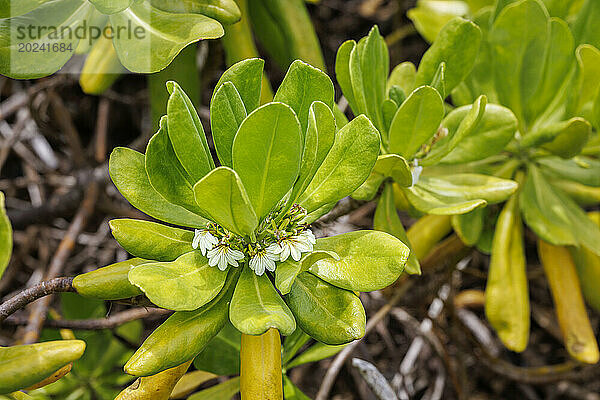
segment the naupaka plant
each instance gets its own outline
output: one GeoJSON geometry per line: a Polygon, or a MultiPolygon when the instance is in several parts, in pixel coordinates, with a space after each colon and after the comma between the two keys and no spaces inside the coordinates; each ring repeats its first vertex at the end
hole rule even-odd
{"type": "MultiPolygon", "coordinates": [[[[379,157],[367,181],[353,194],[354,198],[371,200],[383,186],[374,222],[376,229],[392,233],[408,244],[408,239],[395,209],[396,204],[416,215],[428,214],[437,216],[441,225],[448,225],[449,215],[462,214],[504,200],[516,190],[517,184],[513,181],[472,172],[449,175],[438,173],[434,166],[447,162],[460,164],[482,159],[501,151],[512,138],[518,122],[510,110],[496,104],[488,104],[485,95],[475,99],[471,105],[454,109],[443,100],[469,73],[473,67],[481,39],[480,29],[470,21],[458,18],[450,22],[440,34],[439,38],[424,55],[418,69],[410,62],[399,64],[390,73],[388,49],[376,26],[357,43],[349,40],[339,47],[336,62],[336,75],[348,103],[356,115],[364,113],[372,120],[382,135],[379,157]]],[[[406,270],[419,273],[418,252],[411,252],[406,270]]]]}
{"type": "MultiPolygon", "coordinates": [[[[480,93],[511,109],[518,120],[518,132],[500,155],[486,159],[476,165],[462,166],[468,170],[486,170],[499,177],[512,178],[520,182],[520,188],[504,205],[495,225],[486,228],[484,221],[493,219],[493,213],[488,210],[455,217],[455,228],[468,245],[477,243],[482,236],[492,236],[491,257],[485,300],[486,315],[502,341],[510,350],[523,351],[528,344],[530,316],[525,254],[523,242],[523,222],[536,234],[540,241],[538,249],[555,303],[559,322],[567,350],[577,361],[596,363],[599,357],[598,349],[585,308],[574,263],[565,245],[600,255],[600,230],[580,206],[593,206],[599,203],[600,171],[598,130],[600,126],[600,52],[597,47],[600,43],[600,36],[594,22],[600,14],[600,4],[596,1],[585,1],[569,24],[562,19],[550,16],[544,4],[538,0],[505,1],[481,10],[476,20],[485,35],[474,69],[452,93],[452,99],[457,105],[470,104],[480,93]]],[[[579,279],[598,282],[594,272],[583,274],[579,279]]],[[[446,166],[445,173],[452,173],[453,169],[446,166]]]]}
{"type": "Polygon", "coordinates": [[[117,241],[136,258],[77,277],[73,284],[80,294],[109,299],[124,298],[144,294],[154,305],[177,311],[155,330],[125,365],[125,372],[138,376],[152,375],[192,360],[220,330],[228,319],[242,333],[241,358],[242,397],[251,399],[268,390],[270,398],[281,398],[280,334],[289,335],[298,329],[325,344],[344,344],[365,335],[365,313],[357,292],[377,290],[394,282],[403,270],[409,251],[401,241],[384,232],[358,231],[332,237],[316,239],[309,225],[360,186],[368,176],[379,154],[380,134],[364,114],[338,129],[332,111],[334,92],[332,81],[321,71],[298,60],[291,65],[272,102],[259,106],[263,61],[253,58],[236,64],[225,72],[215,88],[210,105],[212,137],[220,166],[215,165],[201,122],[191,102],[175,81],[168,84],[170,98],[158,132],[151,139],[144,154],[123,147],[113,150],[108,170],[117,188],[134,207],[163,222],[195,229],[187,230],[148,221],[121,219],[111,221],[110,226],[117,241]]]}

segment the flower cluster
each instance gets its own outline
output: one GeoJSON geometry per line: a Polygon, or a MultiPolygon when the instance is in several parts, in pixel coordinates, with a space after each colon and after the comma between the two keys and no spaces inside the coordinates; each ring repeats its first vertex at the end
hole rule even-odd
{"type": "Polygon", "coordinates": [[[306,210],[295,203],[283,216],[283,218],[278,218],[282,210],[275,211],[264,220],[259,229],[255,240],[248,242],[243,238],[232,233],[215,223],[209,222],[205,229],[196,229],[192,245],[193,249],[198,249],[208,258],[210,266],[217,266],[220,270],[224,270],[230,265],[238,268],[240,261],[249,260],[249,267],[258,275],[263,275],[265,271],[275,272],[277,262],[284,262],[290,257],[295,261],[300,261],[302,253],[313,251],[313,247],[316,242],[315,236],[306,224],[302,223],[306,216],[306,210]]]}

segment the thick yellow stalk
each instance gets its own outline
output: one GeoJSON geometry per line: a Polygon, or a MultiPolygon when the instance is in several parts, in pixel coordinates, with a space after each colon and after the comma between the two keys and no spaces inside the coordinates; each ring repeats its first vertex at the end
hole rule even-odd
{"type": "Polygon", "coordinates": [[[283,400],[281,353],[281,341],[279,331],[272,328],[262,335],[257,336],[242,334],[240,355],[241,359],[241,378],[240,387],[242,400],[283,400]]]}
{"type": "Polygon", "coordinates": [[[600,356],[597,343],[586,311],[578,278],[573,260],[567,248],[562,246],[556,246],[540,240],[538,244],[538,250],[551,290],[560,327],[566,347],[571,356],[582,362],[593,364],[599,361],[600,356]]]}

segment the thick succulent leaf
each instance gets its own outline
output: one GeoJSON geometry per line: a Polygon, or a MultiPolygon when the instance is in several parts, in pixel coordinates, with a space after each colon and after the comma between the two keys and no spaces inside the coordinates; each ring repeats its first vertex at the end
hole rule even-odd
{"type": "Polygon", "coordinates": [[[378,131],[364,115],[354,119],[340,130],[337,134],[333,145],[308,187],[299,199],[299,204],[306,208],[309,213],[349,195],[365,181],[374,165],[379,154],[380,140],[378,131]]]}
{"type": "Polygon", "coordinates": [[[97,10],[104,14],[110,15],[125,10],[133,4],[134,0],[89,0],[95,6],[97,10]]]}
{"type": "Polygon", "coordinates": [[[148,376],[179,365],[192,359],[201,352],[210,341],[223,327],[227,319],[227,311],[239,274],[239,270],[231,268],[229,272],[227,279],[220,293],[209,303],[197,310],[191,311],[176,312],[171,316],[150,335],[125,365],[124,369],[126,373],[136,376],[148,376]]]}
{"type": "Polygon", "coordinates": [[[199,181],[194,187],[194,192],[196,197],[196,201],[200,208],[203,215],[227,229],[240,235],[251,235],[258,225],[258,219],[251,205],[245,189],[239,177],[235,171],[227,167],[218,167],[212,171],[199,181]]]}
{"type": "Polygon", "coordinates": [[[229,81],[223,83],[220,88],[216,91],[210,105],[210,115],[211,131],[216,151],[221,164],[225,166],[232,167],[232,152],[233,142],[238,129],[242,122],[247,117],[245,107],[241,97],[234,84],[229,81]]]}
{"type": "Polygon", "coordinates": [[[445,25],[438,35],[433,44],[423,56],[419,65],[416,78],[416,86],[427,85],[431,84],[437,70],[442,62],[446,64],[444,80],[446,93],[450,93],[473,69],[480,45],[482,34],[480,28],[472,22],[461,18],[455,18],[445,25]]]}
{"type": "Polygon", "coordinates": [[[252,58],[238,62],[227,69],[223,74],[215,87],[215,91],[212,97],[218,91],[223,83],[230,82],[234,84],[242,99],[248,114],[254,110],[259,106],[261,91],[261,86],[264,64],[264,60],[256,58],[252,58]]]}
{"type": "Polygon", "coordinates": [[[306,130],[309,123],[309,111],[313,102],[318,101],[325,103],[329,108],[333,107],[334,99],[334,88],[330,78],[322,71],[300,60],[296,60],[290,66],[285,76],[274,97],[274,101],[284,103],[291,107],[299,119],[303,134],[306,130]]]}
{"type": "Polygon", "coordinates": [[[487,98],[483,95],[478,97],[458,125],[455,130],[451,131],[443,138],[435,143],[430,151],[422,161],[421,164],[425,166],[437,163],[453,150],[458,144],[462,142],[464,138],[473,134],[480,123],[484,115],[487,103],[487,98]]]}
{"type": "Polygon", "coordinates": [[[167,131],[167,117],[163,117],[160,122],[160,126],[159,130],[150,140],[146,149],[145,162],[146,171],[151,184],[158,193],[168,201],[181,206],[188,210],[197,214],[201,211],[195,201],[193,187],[194,180],[186,171],[179,160],[174,150],[167,131]]]}
{"type": "Polygon", "coordinates": [[[566,22],[557,18],[550,19],[550,30],[549,39],[546,45],[544,59],[537,61],[543,63],[543,76],[537,89],[535,94],[530,102],[526,104],[527,119],[531,121],[544,111],[554,98],[562,92],[559,89],[567,79],[567,75],[572,66],[573,62],[574,40],[568,25],[566,22]]]}
{"type": "MultiPolygon", "coordinates": [[[[377,204],[373,222],[375,230],[389,233],[398,239],[410,249],[411,246],[406,233],[395,206],[393,186],[387,183],[384,188],[383,192],[377,204]]],[[[421,271],[419,262],[414,252],[411,249],[404,268],[408,274],[420,274],[421,271]]]]}
{"type": "Polygon", "coordinates": [[[451,1],[421,0],[417,2],[416,7],[412,8],[407,11],[407,16],[413,23],[418,32],[430,43],[434,42],[438,34],[445,25],[455,17],[461,17],[467,15],[469,11],[473,12],[468,2],[462,1],[451,1]]]}
{"type": "Polygon", "coordinates": [[[337,52],[336,56],[335,69],[336,79],[342,90],[342,91],[352,110],[358,113],[358,107],[354,93],[354,88],[352,82],[350,70],[350,56],[357,43],[351,39],[341,44],[337,52]]]}
{"type": "MultiPolygon", "coordinates": [[[[517,120],[513,113],[507,108],[494,104],[486,104],[485,111],[481,119],[469,133],[456,143],[456,147],[447,154],[441,161],[443,163],[455,164],[481,160],[501,152],[514,136],[517,129],[517,120]]],[[[455,109],[447,115],[441,125],[448,130],[448,136],[455,136],[457,131],[462,124],[462,122],[471,110],[472,106],[464,106],[455,109]]]]}
{"type": "Polygon", "coordinates": [[[598,24],[594,23],[600,18],[600,5],[597,1],[591,0],[587,0],[579,11],[575,21],[573,23],[572,28],[576,44],[588,43],[591,44],[597,48],[600,48],[600,30],[598,24]]]}
{"type": "Polygon", "coordinates": [[[347,345],[330,345],[319,342],[317,342],[314,344],[305,351],[290,361],[290,362],[287,366],[288,369],[304,364],[319,361],[332,356],[336,354],[342,350],[347,345]]]}
{"type": "MultiPolygon", "coordinates": [[[[386,177],[378,173],[372,172],[371,173],[368,178],[353,192],[351,196],[356,200],[369,201],[373,200],[376,196],[378,192],[380,185],[385,181],[386,177]]],[[[411,180],[412,183],[412,177],[411,180]]]]}
{"type": "Polygon", "coordinates": [[[569,110],[579,113],[589,113],[595,100],[600,96],[600,50],[588,44],[585,44],[578,47],[576,53],[576,57],[578,65],[578,79],[575,86],[574,101],[569,110]]]}
{"type": "MultiPolygon", "coordinates": [[[[104,300],[115,300],[134,297],[143,294],[140,290],[129,282],[128,277],[129,270],[133,267],[141,264],[154,262],[140,258],[133,258],[119,262],[82,274],[76,276],[73,281],[73,286],[78,294],[82,296],[104,300]]],[[[106,309],[101,312],[105,315],[106,309]]],[[[88,318],[91,316],[87,315],[83,318],[88,318]]]]}
{"type": "Polygon", "coordinates": [[[444,108],[443,101],[438,92],[430,86],[422,86],[413,91],[403,104],[399,108],[391,123],[389,135],[389,150],[410,160],[423,144],[427,142],[435,135],[444,116],[444,108]]]}
{"type": "Polygon", "coordinates": [[[241,333],[230,323],[226,323],[222,330],[210,341],[206,347],[194,360],[194,366],[196,369],[213,373],[217,375],[235,375],[240,373],[240,361],[241,333]]]}
{"type": "Polygon", "coordinates": [[[0,0],[0,18],[6,18],[19,16],[27,13],[39,7],[45,3],[49,2],[51,0],[20,0],[16,1],[12,0],[0,0]]]}
{"type": "Polygon", "coordinates": [[[214,39],[223,36],[224,30],[220,23],[213,19],[199,14],[182,14],[168,13],[154,7],[147,1],[135,3],[125,10],[110,16],[110,22],[112,26],[121,27],[131,27],[132,32],[144,32],[144,37],[140,40],[139,35],[116,35],[113,42],[121,63],[131,71],[141,73],[151,73],[160,71],[170,64],[183,48],[190,44],[203,39],[214,39]]]}
{"type": "Polygon", "coordinates": [[[548,21],[548,15],[542,4],[535,0],[525,0],[506,6],[500,13],[494,23],[489,35],[489,39],[492,49],[494,64],[494,76],[496,89],[501,103],[513,111],[522,124],[525,120],[525,110],[528,103],[533,100],[537,89],[544,76],[543,71],[544,63],[539,60],[544,60],[546,45],[550,37],[550,25],[548,21]]]}
{"type": "Polygon", "coordinates": [[[514,195],[506,204],[497,221],[493,240],[489,272],[485,294],[485,311],[488,319],[498,334],[503,343],[511,350],[519,352],[523,351],[527,345],[529,336],[530,313],[525,254],[523,242],[523,229],[518,208],[518,200],[514,195]]]}
{"type": "Polygon", "coordinates": [[[412,187],[404,189],[407,198],[415,208],[425,213],[439,215],[451,215],[469,212],[488,203],[497,203],[503,201],[516,191],[518,186],[516,182],[485,175],[466,173],[435,177],[422,177],[417,184],[412,187]]]}
{"type": "Polygon", "coordinates": [[[208,388],[200,391],[189,396],[187,400],[230,400],[234,396],[240,391],[240,377],[235,377],[208,388]]]}
{"type": "Polygon", "coordinates": [[[335,345],[347,343],[362,337],[365,333],[366,317],[364,309],[360,300],[354,293],[331,285],[308,272],[304,272],[297,277],[289,294],[285,295],[285,300],[294,314],[299,327],[305,332],[318,341],[328,344],[335,345]]]}
{"type": "Polygon", "coordinates": [[[382,289],[395,282],[402,272],[409,255],[409,248],[398,239],[388,233],[376,231],[356,231],[325,238],[318,239],[314,249],[335,252],[340,259],[326,258],[318,261],[310,266],[309,271],[320,278],[338,287],[353,291],[364,292],[382,289]]]}
{"type": "Polygon", "coordinates": [[[570,180],[589,186],[596,187],[600,187],[600,161],[593,158],[583,156],[579,156],[568,160],[556,157],[546,157],[538,159],[537,163],[542,167],[544,172],[563,179],[570,180]]]}
{"type": "Polygon", "coordinates": [[[536,166],[530,166],[527,178],[520,196],[520,205],[525,222],[538,236],[547,242],[557,245],[584,245],[600,256],[600,229],[589,219],[584,211],[572,200],[556,187],[552,187],[536,166]]]}
{"type": "Polygon", "coordinates": [[[302,272],[307,271],[316,261],[326,258],[331,258],[339,261],[339,257],[335,252],[329,251],[316,250],[307,254],[302,257],[300,261],[296,261],[290,258],[284,262],[278,264],[275,274],[275,286],[282,295],[288,294],[291,289],[291,287],[296,277],[302,272]]]}
{"type": "MultiPolygon", "coordinates": [[[[64,0],[47,2],[25,15],[8,19],[0,19],[0,74],[17,79],[27,79],[38,78],[52,74],[61,68],[73,55],[79,43],[78,35],[60,35],[60,32],[51,29],[43,30],[39,34],[25,34],[29,27],[43,26],[48,27],[69,27],[74,31],[80,28],[93,12],[94,8],[89,2],[82,0],[64,0]],[[48,46],[52,47],[53,45],[64,46],[65,51],[22,51],[27,47],[33,49],[44,49],[48,46]]],[[[15,5],[18,1],[11,0],[15,5]]]]}
{"type": "Polygon", "coordinates": [[[469,246],[473,246],[478,243],[483,231],[486,214],[485,208],[478,208],[468,213],[456,215],[452,216],[451,221],[453,229],[465,245],[469,246]]]}
{"type": "Polygon", "coordinates": [[[591,136],[592,130],[590,123],[582,118],[576,117],[566,121],[549,124],[537,131],[531,133],[524,137],[522,144],[524,147],[539,146],[549,151],[554,154],[564,158],[571,158],[579,154],[586,144],[591,136]]]}
{"type": "Polygon", "coordinates": [[[257,216],[261,219],[269,213],[292,187],[299,174],[302,150],[303,144],[298,119],[290,107],[282,103],[268,103],[251,113],[242,123],[234,140],[233,149],[233,166],[242,181],[257,216]]]}
{"type": "Polygon", "coordinates": [[[267,275],[258,276],[248,267],[244,267],[234,293],[229,310],[229,316],[232,323],[237,329],[243,333],[251,335],[261,335],[271,328],[277,329],[285,336],[292,334],[296,328],[296,322],[292,313],[274,287],[267,275]]]}
{"type": "Polygon", "coordinates": [[[181,164],[190,177],[192,184],[197,182],[214,167],[214,163],[212,159],[205,134],[199,117],[193,104],[190,99],[180,86],[176,82],[170,81],[166,83],[170,95],[167,106],[168,126],[168,134],[175,153],[181,164]]]}
{"type": "Polygon", "coordinates": [[[392,71],[388,79],[387,86],[388,92],[393,86],[397,86],[402,89],[405,94],[411,93],[415,89],[416,75],[416,69],[415,65],[411,62],[403,62],[396,66],[392,71]]]}
{"type": "Polygon", "coordinates": [[[404,158],[396,154],[387,154],[379,156],[373,168],[373,172],[382,176],[391,178],[401,186],[408,186],[412,185],[412,176],[410,167],[404,158]]]}
{"type": "Polygon", "coordinates": [[[9,220],[6,214],[5,205],[5,201],[4,194],[0,191],[0,278],[1,278],[10,260],[12,249],[13,240],[12,237],[12,228],[9,220]]]}
{"type": "Polygon", "coordinates": [[[171,262],[160,262],[143,264],[132,268],[129,272],[129,279],[131,283],[139,287],[153,303],[160,307],[177,311],[190,311],[198,309],[210,301],[221,291],[228,273],[217,268],[209,266],[207,258],[198,251],[192,251],[181,256],[171,262]]]}
{"type": "Polygon", "coordinates": [[[290,200],[294,202],[297,198],[307,187],[333,145],[336,132],[336,126],[334,116],[329,107],[323,102],[316,101],[311,105],[308,118],[308,126],[304,138],[304,147],[302,158],[299,177],[294,186],[290,200]]]}
{"type": "Polygon", "coordinates": [[[193,250],[192,245],[194,234],[192,231],[175,228],[149,221],[129,219],[115,219],[108,222],[113,235],[117,241],[126,251],[135,256],[146,259],[160,261],[173,261],[178,257],[193,250]]]}
{"type": "Polygon", "coordinates": [[[145,160],[144,155],[131,149],[119,147],[112,151],[109,162],[109,170],[111,178],[117,188],[126,199],[137,209],[153,217],[166,222],[178,225],[197,228],[204,228],[207,221],[198,215],[191,212],[180,206],[170,203],[153,188],[148,178],[144,164],[145,160]]]}
{"type": "Polygon", "coordinates": [[[238,22],[242,16],[239,8],[234,0],[179,0],[175,1],[171,0],[150,0],[153,6],[164,11],[172,13],[197,14],[202,14],[215,19],[224,24],[232,24],[238,22]]]}

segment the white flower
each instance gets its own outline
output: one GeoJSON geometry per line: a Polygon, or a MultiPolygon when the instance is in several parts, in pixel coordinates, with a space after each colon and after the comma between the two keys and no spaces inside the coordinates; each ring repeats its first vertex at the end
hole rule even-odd
{"type": "Polygon", "coordinates": [[[272,245],[267,248],[259,250],[251,259],[249,263],[250,268],[259,276],[263,275],[266,270],[273,272],[275,271],[276,265],[275,261],[278,261],[279,259],[278,247],[272,247],[275,245],[272,245]]]}
{"type": "Polygon", "coordinates": [[[193,248],[196,249],[200,248],[202,255],[206,255],[207,250],[210,250],[214,248],[214,246],[218,244],[218,239],[211,234],[209,230],[205,229],[196,229],[192,245],[193,248]]]}
{"type": "Polygon", "coordinates": [[[221,244],[208,251],[207,256],[209,260],[209,266],[218,266],[219,270],[224,271],[229,264],[235,267],[239,265],[237,261],[244,259],[244,255],[241,251],[232,249],[226,244],[221,244]]]}
{"type": "Polygon", "coordinates": [[[313,233],[310,229],[305,230],[307,231],[302,232],[299,236],[306,239],[306,243],[310,244],[311,250],[309,251],[312,251],[312,245],[316,244],[316,239],[313,233]]]}
{"type": "Polygon", "coordinates": [[[278,252],[280,257],[280,261],[283,262],[289,257],[291,256],[293,260],[298,261],[301,259],[301,252],[309,252],[313,250],[313,246],[310,242],[310,238],[305,235],[299,234],[301,235],[291,236],[280,240],[278,244],[279,246],[278,252]]]}

